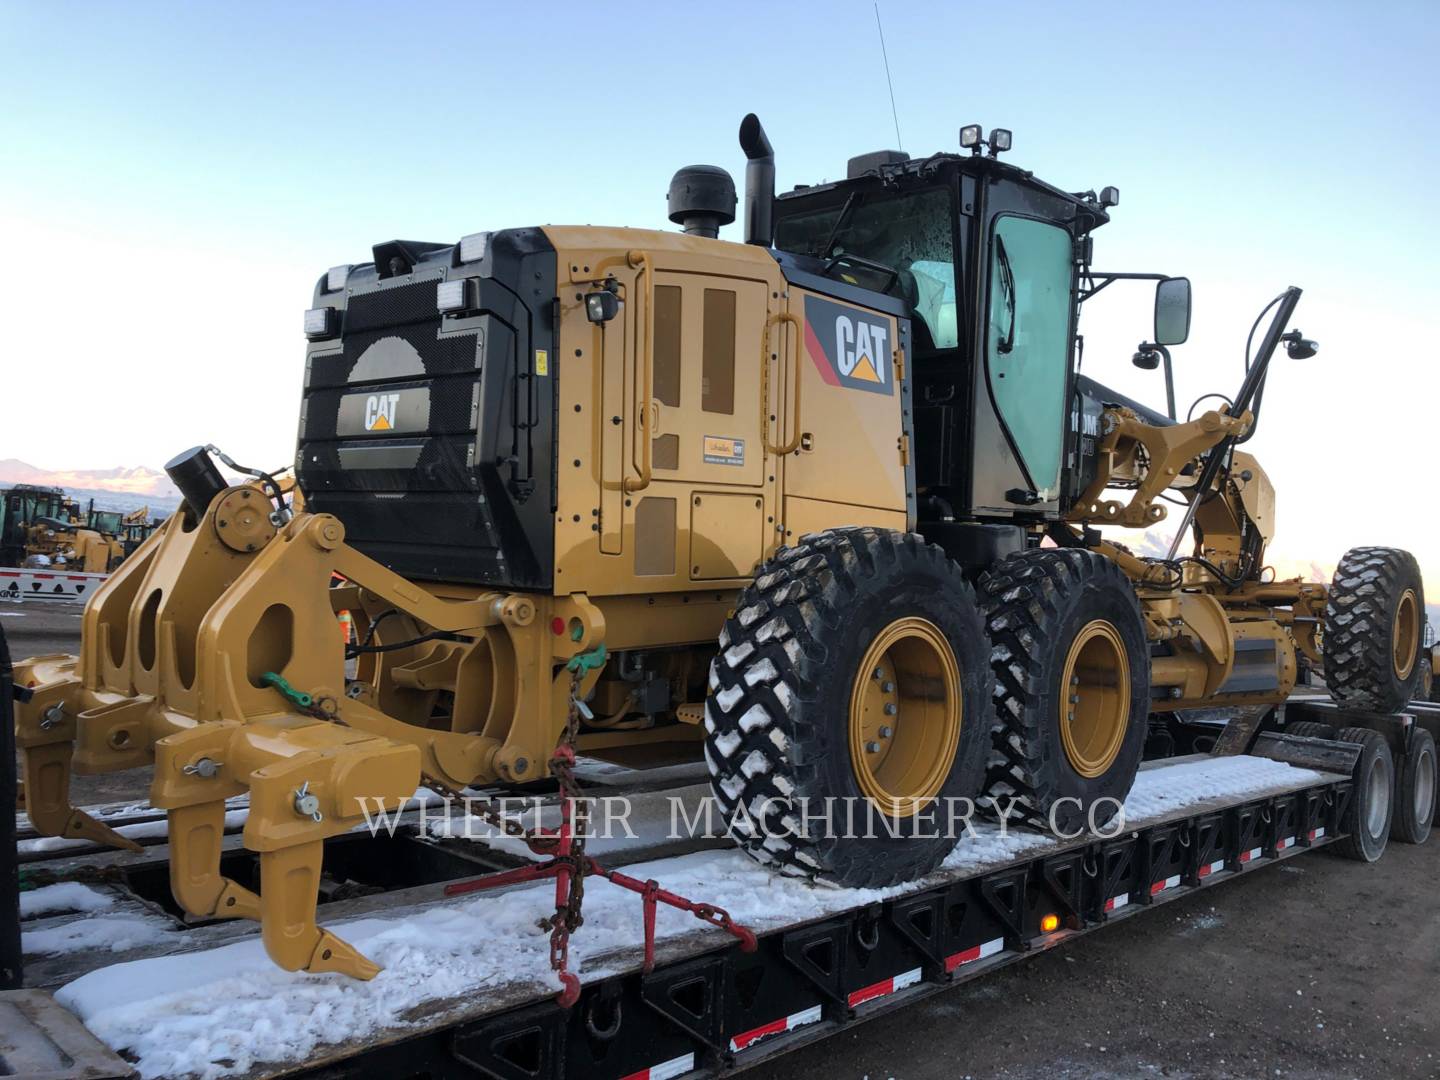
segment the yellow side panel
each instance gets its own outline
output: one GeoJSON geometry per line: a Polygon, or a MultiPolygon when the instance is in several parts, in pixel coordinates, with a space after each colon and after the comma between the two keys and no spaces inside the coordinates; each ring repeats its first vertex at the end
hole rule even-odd
{"type": "Polygon", "coordinates": [[[764,502],[760,494],[720,493],[707,491],[694,493],[691,500],[690,575],[693,580],[714,580],[748,576],[760,561],[766,537],[764,502]]]}
{"type": "Polygon", "coordinates": [[[904,528],[905,470],[901,444],[902,398],[897,371],[898,324],[894,317],[793,289],[789,308],[803,320],[801,341],[791,344],[786,369],[798,359],[800,400],[798,411],[793,405],[794,371],[786,370],[784,416],[789,436],[796,418],[802,438],[799,450],[787,458],[784,474],[787,529],[794,533],[788,505],[795,499],[811,499],[898,511],[904,528]]]}
{"type": "Polygon", "coordinates": [[[904,531],[907,527],[904,510],[891,511],[802,498],[789,498],[786,502],[787,512],[786,516],[787,542],[792,544],[805,534],[843,526],[871,526],[904,531]]]}

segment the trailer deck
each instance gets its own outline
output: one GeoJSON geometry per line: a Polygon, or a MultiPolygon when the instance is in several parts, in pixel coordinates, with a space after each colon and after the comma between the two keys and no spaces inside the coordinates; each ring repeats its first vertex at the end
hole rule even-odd
{"type": "MultiPolygon", "coordinates": [[[[503,845],[405,834],[381,842],[437,850],[437,863],[416,867],[431,880],[326,903],[321,916],[386,968],[370,983],[281,972],[269,964],[250,924],[214,923],[187,928],[144,887],[148,865],[163,865],[163,844],[139,853],[31,852],[26,869],[84,877],[107,903],[97,911],[50,914],[26,924],[27,940],[47,943],[78,934],[80,949],[27,958],[27,986],[47,990],[147,1076],[338,1076],[651,1077],[716,1075],[751,1064],[1161,904],[1324,845],[1336,837],[1351,792],[1346,754],[1283,736],[1262,736],[1251,756],[1178,758],[1146,764],[1127,805],[1127,828],[1114,838],[1069,840],[987,825],[963,840],[939,873],[888,891],[820,888],[776,877],[718,840],[699,838],[681,853],[643,842],[618,844],[604,861],[724,907],[759,934],[759,949],[747,955],[727,936],[678,913],[660,912],[655,970],[642,971],[639,904],[600,883],[590,889],[573,949],[584,985],[579,1005],[567,1012],[554,1003],[546,936],[533,923],[548,911],[549,891],[535,885],[477,897],[445,898],[445,883],[514,863],[503,845]],[[139,937],[106,942],[106,921],[139,937]]],[[[654,800],[695,791],[682,769],[675,785],[648,793],[654,800]]]]}

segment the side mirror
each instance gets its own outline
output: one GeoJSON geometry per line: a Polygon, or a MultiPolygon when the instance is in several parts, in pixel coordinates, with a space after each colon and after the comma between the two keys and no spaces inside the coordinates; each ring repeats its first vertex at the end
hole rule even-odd
{"type": "Polygon", "coordinates": [[[1153,340],[1158,344],[1169,346],[1183,344],[1188,338],[1191,310],[1191,290],[1188,278],[1165,278],[1156,285],[1153,340]]]}

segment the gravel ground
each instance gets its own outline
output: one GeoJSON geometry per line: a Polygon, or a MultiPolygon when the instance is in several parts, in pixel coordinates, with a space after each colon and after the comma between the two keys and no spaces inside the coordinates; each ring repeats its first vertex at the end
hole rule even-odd
{"type": "MultiPolygon", "coordinates": [[[[1365,866],[1321,852],[1218,886],[845,1032],[747,1072],[755,1080],[959,1080],[963,1077],[1050,1080],[1054,1078],[1384,1078],[1440,1076],[1440,923],[1431,889],[1440,877],[1439,835],[1422,848],[1393,844],[1379,864],[1365,866]]],[[[15,657],[73,651],[78,646],[80,607],[33,604],[0,607],[0,620],[15,657]]],[[[78,802],[144,797],[149,770],[76,778],[78,802]]]]}

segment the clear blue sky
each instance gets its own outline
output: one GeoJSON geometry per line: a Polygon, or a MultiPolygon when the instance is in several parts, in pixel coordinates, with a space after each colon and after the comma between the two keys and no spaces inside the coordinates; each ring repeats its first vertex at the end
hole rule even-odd
{"type": "MultiPolygon", "coordinates": [[[[774,140],[781,186],[841,176],[848,155],[896,144],[872,4],[587,4],[62,3],[0,3],[0,279],[0,358],[8,401],[0,452],[52,469],[159,463],[183,445],[214,440],[237,456],[278,463],[292,451],[303,348],[298,322],[316,276],[332,263],[365,261],[371,243],[395,237],[445,241],[482,228],[553,222],[664,226],[664,190],[675,167],[701,161],[744,171],[734,132],[744,112],[758,111],[774,140]]],[[[1440,6],[1433,4],[905,4],[881,2],[904,148],[914,154],[955,148],[957,127],[972,120],[1015,130],[1013,161],[1068,189],[1119,185],[1123,202],[1096,241],[1101,267],[1188,273],[1196,285],[1194,336],[1176,355],[1182,406],[1203,391],[1237,386],[1245,331],[1261,306],[1289,283],[1306,287],[1297,322],[1323,346],[1315,360],[1277,363],[1255,448],[1279,485],[1282,546],[1329,563],[1351,542],[1406,542],[1440,575],[1436,519],[1437,323],[1430,287],[1439,232],[1432,189],[1440,168],[1440,6]]],[[[1128,356],[1147,329],[1144,296],[1098,298],[1086,320],[1087,362],[1097,376],[1157,401],[1158,377],[1131,370],[1128,356]]]]}

